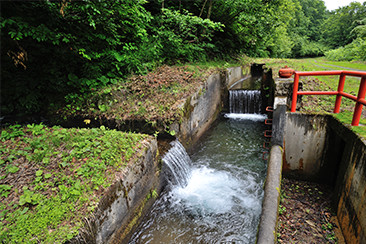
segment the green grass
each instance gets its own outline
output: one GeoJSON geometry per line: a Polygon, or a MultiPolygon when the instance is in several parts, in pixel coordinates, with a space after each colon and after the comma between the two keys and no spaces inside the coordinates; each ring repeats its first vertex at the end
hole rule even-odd
{"type": "MultiPolygon", "coordinates": [[[[331,70],[325,67],[330,67],[334,70],[347,70],[343,68],[332,67],[328,64],[352,68],[353,69],[366,70],[366,62],[339,62],[329,61],[324,58],[289,59],[275,59],[264,58],[260,59],[254,59],[255,62],[260,63],[265,63],[268,68],[272,68],[274,76],[278,76],[278,70],[286,65],[297,71],[318,71],[331,70]]],[[[302,77],[300,78],[304,86],[304,90],[332,91],[336,91],[338,86],[339,76],[317,76],[315,77],[302,77]]],[[[307,112],[322,113],[332,113],[335,101],[335,96],[304,96],[303,101],[305,105],[302,110],[307,112]]],[[[353,111],[356,102],[346,98],[342,98],[341,113],[334,116],[346,124],[351,124],[353,111]]],[[[347,77],[346,80],[344,91],[353,95],[357,95],[360,82],[360,78],[354,77],[347,77]]],[[[363,137],[366,137],[366,126],[353,126],[351,129],[363,137]]],[[[366,124],[365,118],[362,118],[362,124],[366,124]]]]}
{"type": "MultiPolygon", "coordinates": [[[[317,58],[316,61],[324,63],[324,64],[333,65],[339,66],[346,67],[353,69],[362,70],[366,71],[366,62],[358,61],[347,62],[343,61],[330,61],[324,58],[317,58]]],[[[337,68],[332,66],[328,66],[336,69],[340,69],[342,68],[337,68]]]]}
{"type": "Polygon", "coordinates": [[[66,129],[58,127],[47,127],[42,124],[24,126],[17,125],[11,126],[1,130],[0,159],[0,239],[5,243],[62,243],[77,235],[79,230],[83,225],[83,219],[91,214],[97,205],[100,198],[100,193],[112,184],[114,180],[114,173],[120,171],[129,162],[135,160],[137,152],[142,151],[142,141],[152,138],[146,135],[127,133],[107,129],[103,127],[90,129],[66,129]]]}
{"type": "MultiPolygon", "coordinates": [[[[349,111],[346,111],[338,114],[334,114],[334,118],[335,117],[340,121],[345,124],[350,125],[352,121],[353,117],[353,113],[349,111]]],[[[352,126],[352,130],[361,136],[361,137],[366,138],[366,118],[361,118],[360,121],[359,126],[352,126]]]]}

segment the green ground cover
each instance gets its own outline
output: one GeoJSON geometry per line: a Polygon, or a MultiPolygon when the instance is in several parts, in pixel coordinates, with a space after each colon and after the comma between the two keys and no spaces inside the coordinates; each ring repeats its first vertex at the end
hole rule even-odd
{"type": "Polygon", "coordinates": [[[127,121],[137,121],[151,124],[154,128],[158,123],[159,129],[163,129],[169,132],[169,125],[174,121],[178,121],[182,119],[185,113],[184,102],[185,99],[200,89],[204,92],[204,88],[203,84],[211,73],[218,70],[225,62],[218,62],[214,63],[207,63],[173,66],[162,66],[145,75],[135,75],[101,89],[95,89],[91,96],[81,98],[78,102],[73,104],[58,112],[66,120],[72,116],[81,116],[87,120],[113,119],[118,123],[124,123],[127,121]]]}
{"type": "MultiPolygon", "coordinates": [[[[366,62],[339,62],[326,60],[325,58],[309,58],[307,59],[254,59],[255,62],[260,63],[265,63],[267,67],[272,68],[274,76],[278,76],[278,70],[286,65],[297,71],[309,71],[344,70],[349,70],[354,69],[366,71],[366,62]],[[330,66],[332,65],[340,66],[344,68],[330,66]]],[[[353,111],[355,104],[352,100],[345,98],[342,99],[341,112],[337,115],[332,113],[334,108],[335,96],[303,96],[303,105],[301,110],[306,112],[325,113],[332,114],[341,121],[346,124],[351,124],[353,111]]],[[[303,90],[322,91],[337,91],[339,76],[317,76],[315,77],[302,77],[300,78],[303,84],[303,90]]],[[[360,78],[354,77],[347,77],[344,89],[344,91],[353,95],[357,95],[360,82],[360,78]]],[[[366,113],[364,109],[361,121],[360,122],[360,126],[353,126],[351,129],[363,137],[366,137],[366,113]]]]}
{"type": "Polygon", "coordinates": [[[143,150],[145,141],[152,140],[151,136],[139,134],[127,133],[107,129],[103,127],[90,129],[66,129],[59,127],[48,127],[41,124],[24,126],[14,125],[1,130],[0,158],[0,238],[3,243],[62,243],[77,235],[83,224],[83,219],[91,214],[97,205],[104,190],[114,181],[115,173],[121,170],[130,162],[134,162],[143,150]]]}
{"type": "MultiPolygon", "coordinates": [[[[134,161],[143,147],[142,141],[151,140],[151,136],[109,130],[103,127],[90,129],[66,129],[59,127],[50,127],[40,124],[26,126],[14,125],[1,129],[0,160],[0,238],[6,242],[62,242],[75,236],[82,225],[82,219],[93,211],[98,204],[99,196],[113,181],[113,172],[121,169],[129,162],[134,161]]],[[[224,68],[250,64],[251,62],[264,63],[272,69],[276,77],[280,68],[286,65],[300,71],[329,70],[327,64],[360,69],[365,67],[364,63],[329,62],[323,59],[252,59],[244,56],[240,59],[229,62],[225,61],[198,63],[175,66],[163,66],[144,76],[133,76],[128,80],[95,91],[92,99],[88,99],[85,107],[70,106],[65,113],[66,117],[73,114],[83,114],[87,125],[93,117],[106,116],[121,120],[132,119],[140,119],[153,123],[157,120],[175,121],[185,115],[183,109],[178,106],[184,99],[195,91],[213,71],[221,72],[224,68]],[[325,65],[322,69],[319,65],[325,65]]],[[[324,96],[320,98],[309,96],[304,99],[303,112],[331,113],[334,105],[334,97],[324,96]]],[[[335,90],[338,80],[333,77],[306,77],[303,81],[305,90],[335,90]]],[[[343,98],[341,113],[334,116],[346,124],[350,125],[354,103],[343,98]]],[[[347,79],[345,91],[355,94],[358,89],[359,79],[347,79]]],[[[353,127],[354,132],[366,137],[366,130],[365,126],[353,127]]],[[[361,123],[366,125],[366,119],[362,118],[361,123]]]]}

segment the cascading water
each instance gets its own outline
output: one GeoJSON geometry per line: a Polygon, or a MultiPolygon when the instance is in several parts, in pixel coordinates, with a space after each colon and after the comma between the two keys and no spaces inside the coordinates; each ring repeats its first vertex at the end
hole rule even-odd
{"type": "MultiPolygon", "coordinates": [[[[131,238],[129,243],[250,243],[255,243],[255,239],[260,216],[263,194],[263,187],[266,171],[266,163],[261,159],[262,151],[262,135],[265,128],[261,122],[267,117],[256,113],[261,110],[254,110],[253,114],[243,114],[231,113],[224,116],[229,119],[222,120],[207,132],[205,138],[196,146],[197,150],[189,157],[184,148],[178,141],[172,142],[172,147],[163,158],[165,168],[164,173],[168,178],[169,186],[161,195],[154,204],[151,211],[131,238]]],[[[252,97],[257,95],[257,90],[245,93],[252,97]]],[[[250,106],[259,107],[257,99],[250,106]]],[[[239,112],[249,112],[241,110],[239,112]]]]}
{"type": "Polygon", "coordinates": [[[230,113],[238,113],[259,114],[261,113],[262,101],[261,94],[260,90],[229,90],[229,95],[230,113]]]}
{"type": "Polygon", "coordinates": [[[191,174],[191,160],[185,149],[181,143],[177,140],[171,143],[172,148],[167,152],[163,158],[163,160],[168,169],[165,174],[168,182],[173,185],[177,185],[181,187],[184,187],[188,184],[188,180],[191,174]]]}

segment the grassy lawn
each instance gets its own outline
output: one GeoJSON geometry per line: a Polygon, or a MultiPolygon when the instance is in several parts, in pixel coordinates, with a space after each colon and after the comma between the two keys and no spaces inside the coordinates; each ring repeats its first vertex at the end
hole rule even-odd
{"type": "MultiPolygon", "coordinates": [[[[339,62],[329,61],[324,58],[309,58],[307,59],[254,59],[255,62],[260,63],[265,63],[267,68],[272,68],[274,76],[278,76],[278,70],[286,65],[298,71],[309,71],[342,70],[352,69],[363,70],[366,72],[366,62],[339,62]],[[335,67],[330,65],[342,66],[343,68],[335,67]]],[[[337,91],[339,76],[317,76],[315,77],[299,77],[303,83],[303,90],[324,91],[337,91]]],[[[303,96],[303,104],[302,111],[320,113],[332,113],[335,101],[335,96],[303,96]]],[[[351,124],[353,110],[356,103],[351,100],[343,97],[340,114],[334,116],[346,124],[351,124]]],[[[360,82],[360,78],[354,77],[347,77],[346,80],[344,91],[353,95],[357,95],[360,82]]],[[[366,113],[364,109],[360,126],[356,127],[352,127],[353,130],[363,137],[366,137],[366,113]]]]}

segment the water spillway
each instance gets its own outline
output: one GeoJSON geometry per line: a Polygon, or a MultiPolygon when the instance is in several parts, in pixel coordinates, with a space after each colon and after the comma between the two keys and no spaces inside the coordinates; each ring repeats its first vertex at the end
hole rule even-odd
{"type": "Polygon", "coordinates": [[[227,114],[226,119],[222,118],[215,126],[211,128],[196,146],[194,152],[188,157],[184,149],[178,141],[172,142],[172,147],[163,158],[166,169],[169,186],[156,201],[151,211],[145,218],[139,228],[130,239],[130,243],[255,243],[257,228],[261,212],[263,193],[263,187],[266,171],[266,162],[261,159],[262,153],[262,137],[264,129],[263,120],[265,116],[258,114],[227,114]]]}
{"type": "Polygon", "coordinates": [[[261,113],[262,105],[262,99],[260,90],[230,90],[229,93],[229,105],[230,113],[240,113],[259,114],[261,113]]]}
{"type": "Polygon", "coordinates": [[[166,155],[162,158],[165,163],[167,169],[165,173],[165,177],[169,185],[173,186],[177,185],[181,187],[185,187],[188,183],[188,180],[191,175],[191,160],[185,149],[181,143],[177,140],[171,143],[172,149],[171,147],[166,155]]]}

